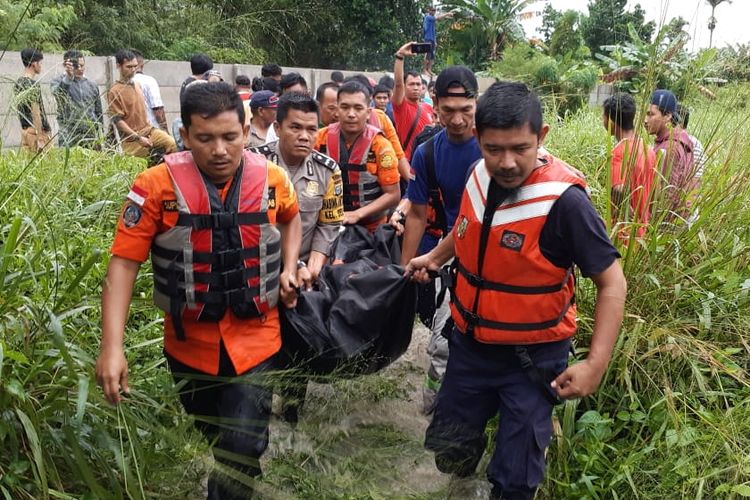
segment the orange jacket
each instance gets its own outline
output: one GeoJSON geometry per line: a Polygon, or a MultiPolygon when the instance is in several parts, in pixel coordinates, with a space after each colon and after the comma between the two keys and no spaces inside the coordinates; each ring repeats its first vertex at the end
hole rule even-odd
{"type": "MultiPolygon", "coordinates": [[[[277,352],[281,344],[279,315],[277,307],[272,307],[263,317],[240,318],[230,309],[219,321],[200,321],[183,317],[182,325],[185,332],[185,340],[178,340],[172,314],[166,314],[164,322],[165,337],[164,342],[165,351],[182,363],[208,374],[217,374],[219,367],[219,345],[222,340],[237,372],[242,373],[261,363],[277,352]]],[[[142,263],[148,259],[154,240],[176,227],[180,215],[177,194],[166,164],[162,164],[137,174],[119,221],[111,252],[116,256],[142,263]]],[[[268,197],[268,218],[271,224],[287,223],[298,214],[297,198],[287,174],[282,168],[270,162],[266,162],[266,182],[268,197]]],[[[235,178],[218,191],[222,200],[226,199],[234,183],[241,181],[235,178]]]]}
{"type": "Polygon", "coordinates": [[[479,271],[479,246],[486,200],[491,179],[482,161],[478,163],[467,183],[456,224],[453,230],[458,271],[451,310],[456,326],[461,332],[471,334],[479,342],[507,344],[530,344],[552,342],[570,337],[576,332],[575,282],[572,270],[559,268],[545,258],[539,247],[539,239],[549,211],[565,190],[574,185],[585,187],[585,183],[566,168],[562,161],[548,155],[546,164],[534,170],[518,190],[498,206],[495,212],[484,252],[484,261],[479,271]]]}

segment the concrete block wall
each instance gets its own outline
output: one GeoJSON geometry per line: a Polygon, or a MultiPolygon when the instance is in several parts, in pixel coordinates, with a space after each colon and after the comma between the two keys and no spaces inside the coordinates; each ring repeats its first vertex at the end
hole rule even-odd
{"type": "MultiPolygon", "coordinates": [[[[13,103],[13,83],[24,73],[19,52],[6,52],[0,63],[0,138],[4,147],[17,147],[20,143],[20,124],[13,103]]],[[[159,82],[168,122],[171,124],[174,119],[179,116],[179,92],[182,82],[191,74],[188,61],[165,61],[153,60],[146,63],[144,72],[154,77],[159,82]]],[[[44,104],[53,133],[58,131],[56,104],[50,89],[51,80],[64,72],[62,54],[44,53],[43,70],[40,76],[44,104]]],[[[91,56],[86,58],[86,77],[96,82],[99,87],[103,108],[106,112],[106,91],[118,77],[115,61],[113,57],[91,56]]],[[[285,67],[284,72],[298,72],[306,79],[308,86],[313,94],[319,85],[330,80],[330,75],[333,70],[328,69],[285,67]]],[[[244,74],[252,78],[261,74],[261,66],[238,64],[216,64],[214,69],[219,70],[227,81],[232,82],[238,74],[244,74]]],[[[495,81],[490,78],[478,78],[481,92],[495,81]]],[[[377,81],[385,72],[363,72],[377,81]]],[[[346,77],[358,73],[357,71],[342,71],[346,77]]]]}

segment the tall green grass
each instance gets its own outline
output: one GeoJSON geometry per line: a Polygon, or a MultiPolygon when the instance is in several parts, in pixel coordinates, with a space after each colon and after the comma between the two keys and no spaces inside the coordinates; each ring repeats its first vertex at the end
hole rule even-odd
{"type": "MultiPolygon", "coordinates": [[[[743,133],[749,117],[742,96],[748,89],[736,86],[720,90],[718,101],[692,101],[690,132],[702,139],[709,158],[697,204],[699,212],[696,221],[665,227],[656,220],[642,240],[633,240],[621,250],[629,285],[626,316],[610,368],[597,394],[580,402],[569,402],[560,412],[562,433],[550,453],[550,468],[543,498],[706,498],[750,496],[750,430],[748,364],[750,265],[750,178],[744,173],[750,159],[750,137],[743,133]]],[[[587,172],[600,213],[609,214],[607,136],[596,111],[578,115],[552,131],[549,143],[556,154],[587,172]]],[[[590,285],[582,281],[579,311],[584,315],[592,311],[594,293],[590,285]]],[[[580,343],[586,345],[586,331],[590,329],[591,317],[583,316],[580,343]]],[[[654,202],[658,213],[666,203],[657,196],[654,202]]]]}
{"type": "MultiPolygon", "coordinates": [[[[139,276],[126,337],[133,393],[118,410],[106,404],[94,382],[93,365],[99,343],[99,294],[115,221],[132,178],[144,166],[140,161],[82,150],[56,150],[34,158],[6,151],[0,157],[0,498],[199,498],[200,484],[208,466],[208,449],[182,413],[161,353],[161,318],[149,300],[150,276],[146,270],[139,276]]],[[[663,230],[655,223],[643,239],[621,249],[629,287],[625,322],[609,369],[598,394],[558,408],[560,431],[548,455],[549,471],[540,498],[709,498],[750,496],[750,386],[748,382],[750,262],[750,177],[744,172],[750,163],[750,137],[746,135],[748,87],[720,88],[718,101],[693,100],[690,130],[702,140],[709,155],[695,223],[663,230]]],[[[348,429],[339,425],[358,409],[405,398],[402,372],[369,376],[337,384],[333,397],[309,399],[300,427],[312,440],[311,448],[278,453],[268,462],[264,487],[280,498],[352,498],[429,497],[422,489],[411,488],[405,468],[432,460],[420,447],[420,438],[381,421],[348,429]]],[[[554,153],[587,173],[594,201],[602,214],[609,214],[608,154],[612,144],[600,121],[600,111],[586,109],[554,124],[546,144],[554,153]]],[[[584,356],[592,321],[594,289],[583,279],[578,292],[581,332],[577,340],[579,354],[584,356]]]]}
{"type": "MultiPolygon", "coordinates": [[[[127,351],[133,370],[139,374],[130,401],[116,409],[105,403],[95,383],[93,364],[99,347],[99,294],[113,228],[120,206],[134,173],[142,168],[141,162],[81,150],[69,151],[57,150],[35,158],[6,151],[0,160],[0,357],[0,497],[9,499],[68,498],[111,498],[182,497],[197,489],[203,464],[194,462],[195,451],[205,449],[181,414],[166,371],[160,369],[160,319],[144,297],[135,297],[127,351]],[[174,483],[183,475],[187,481],[174,483]]],[[[138,289],[147,290],[146,277],[142,275],[138,289]]]]}

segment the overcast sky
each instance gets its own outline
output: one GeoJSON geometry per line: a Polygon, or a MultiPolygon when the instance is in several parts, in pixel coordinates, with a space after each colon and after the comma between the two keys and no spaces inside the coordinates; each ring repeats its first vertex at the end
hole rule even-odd
{"type": "MultiPolygon", "coordinates": [[[[708,20],[711,14],[711,7],[706,0],[628,0],[629,10],[636,4],[640,4],[646,12],[646,20],[654,20],[657,24],[666,23],[674,17],[680,16],[690,23],[686,29],[692,36],[687,48],[694,51],[704,47],[708,47],[709,39],[708,20]]],[[[716,7],[715,14],[717,24],[714,33],[713,46],[718,47],[750,42],[750,0],[732,0],[731,3],[725,2],[716,7]]],[[[572,9],[587,12],[588,0],[548,0],[556,10],[572,9]]],[[[545,2],[539,2],[542,7],[545,2]]]]}

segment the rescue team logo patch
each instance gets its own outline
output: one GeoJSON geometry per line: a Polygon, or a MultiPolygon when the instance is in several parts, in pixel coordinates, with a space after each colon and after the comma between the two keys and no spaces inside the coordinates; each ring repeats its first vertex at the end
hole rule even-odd
{"type": "Polygon", "coordinates": [[[466,230],[468,226],[468,220],[466,216],[461,216],[461,218],[457,226],[457,236],[459,239],[463,239],[465,235],[466,230]]]}
{"type": "Polygon", "coordinates": [[[148,195],[147,191],[133,184],[130,191],[127,196],[127,198],[139,206],[143,206],[148,195]]]}
{"type": "Polygon", "coordinates": [[[377,161],[375,152],[371,150],[368,153],[366,162],[369,163],[374,163],[377,161]]]}
{"type": "Polygon", "coordinates": [[[525,239],[525,235],[511,231],[505,230],[502,235],[500,242],[500,246],[515,251],[520,252],[523,245],[525,239]]]}
{"type": "Polygon", "coordinates": [[[390,154],[386,154],[381,157],[381,167],[384,168],[389,168],[393,167],[394,164],[392,156],[390,154]]]}
{"type": "Polygon", "coordinates": [[[276,207],[275,187],[272,187],[268,189],[268,208],[271,209],[275,209],[276,207]]]}
{"type": "Polygon", "coordinates": [[[163,210],[166,212],[176,212],[178,211],[178,207],[177,200],[163,200],[162,203],[163,210]]]}
{"type": "Polygon", "coordinates": [[[142,217],[142,212],[140,207],[132,203],[128,203],[124,210],[122,215],[122,219],[123,223],[126,228],[131,228],[137,225],[140,221],[142,217]]]}

